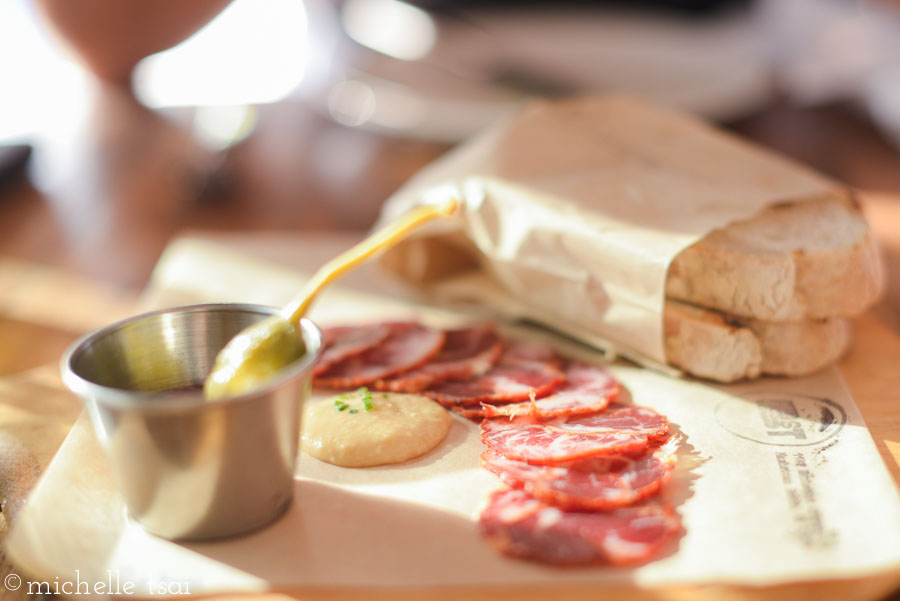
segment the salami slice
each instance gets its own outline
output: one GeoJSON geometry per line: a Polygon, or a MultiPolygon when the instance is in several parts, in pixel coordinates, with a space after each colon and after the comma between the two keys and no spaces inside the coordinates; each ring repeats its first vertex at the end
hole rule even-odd
{"type": "Polygon", "coordinates": [[[426,327],[412,322],[388,323],[390,334],[384,341],[364,352],[347,358],[333,365],[314,379],[314,385],[329,388],[353,388],[364,385],[368,385],[379,379],[383,379],[420,366],[438,353],[446,337],[443,331],[426,327]]]}
{"type": "Polygon", "coordinates": [[[497,475],[510,487],[521,489],[537,499],[564,509],[577,510],[608,510],[630,505],[657,492],[669,478],[675,463],[674,444],[668,443],[654,451],[637,456],[617,455],[596,457],[560,466],[536,466],[524,462],[511,460],[490,451],[484,452],[481,457],[482,465],[497,475]]]}
{"type": "Polygon", "coordinates": [[[572,362],[566,366],[564,372],[566,379],[564,384],[552,395],[533,401],[500,405],[483,404],[485,417],[491,417],[526,415],[539,418],[600,412],[604,410],[620,390],[620,385],[606,368],[601,366],[578,362],[572,362]]]}
{"type": "Polygon", "coordinates": [[[559,367],[561,363],[560,358],[553,346],[544,343],[531,341],[517,341],[510,344],[503,354],[503,360],[507,363],[516,363],[520,362],[533,363],[541,363],[559,367]]]}
{"type": "MultiPolygon", "coordinates": [[[[459,407],[477,407],[481,402],[494,403],[505,403],[527,400],[533,395],[539,398],[551,393],[564,381],[565,377],[555,361],[556,355],[552,355],[553,362],[549,363],[533,360],[528,357],[539,356],[548,358],[546,345],[533,345],[529,343],[512,343],[505,348],[496,365],[482,375],[467,379],[454,379],[441,382],[427,388],[423,393],[448,408],[459,407]]],[[[478,407],[479,414],[483,411],[478,407]]]]}
{"type": "Polygon", "coordinates": [[[463,379],[485,374],[496,363],[503,349],[503,342],[493,325],[482,324],[466,328],[446,331],[445,341],[439,353],[431,361],[419,367],[388,379],[379,380],[374,383],[375,389],[399,392],[419,392],[430,386],[448,379],[463,379]]]}
{"type": "Polygon", "coordinates": [[[543,423],[549,428],[571,434],[607,433],[611,432],[626,433],[645,437],[651,441],[657,441],[665,439],[669,431],[669,424],[667,419],[650,408],[616,403],[609,406],[607,410],[602,412],[588,415],[579,415],[554,418],[543,423]]]}
{"type": "Polygon", "coordinates": [[[314,375],[318,375],[326,371],[333,365],[347,358],[361,353],[374,347],[385,340],[391,334],[391,329],[387,324],[381,323],[356,326],[337,326],[323,329],[323,336],[324,350],[314,369],[314,375]]]}
{"type": "Polygon", "coordinates": [[[656,556],[680,530],[680,523],[674,511],[666,505],[657,503],[645,503],[608,512],[579,512],[562,510],[542,502],[519,490],[505,489],[493,492],[479,520],[480,531],[496,548],[508,555],[555,564],[585,564],[606,563],[616,565],[626,565],[644,562],[656,556]]]}
{"type": "Polygon", "coordinates": [[[423,393],[447,407],[460,406],[466,407],[477,406],[482,402],[497,403],[527,400],[532,392],[539,398],[550,393],[564,381],[564,374],[554,366],[533,362],[509,364],[501,359],[500,363],[483,375],[467,380],[447,380],[428,389],[423,393]]]}
{"type": "Polygon", "coordinates": [[[446,408],[455,413],[471,420],[480,422],[485,416],[485,409],[481,406],[468,406],[466,407],[453,405],[446,408]]]}
{"type": "Polygon", "coordinates": [[[602,455],[639,453],[649,447],[649,440],[645,435],[631,431],[620,432],[613,430],[579,433],[569,432],[540,423],[517,419],[512,421],[502,420],[484,420],[481,425],[482,431],[482,440],[490,450],[507,458],[537,465],[552,465],[602,455]]]}

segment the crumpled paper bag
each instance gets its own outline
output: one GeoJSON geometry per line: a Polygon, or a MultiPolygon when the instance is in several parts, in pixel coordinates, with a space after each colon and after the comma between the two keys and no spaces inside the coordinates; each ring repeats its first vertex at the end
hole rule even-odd
{"type": "Polygon", "coordinates": [[[380,222],[388,222],[416,205],[456,196],[464,204],[455,219],[431,223],[384,255],[385,267],[435,300],[471,301],[509,318],[533,320],[613,355],[620,354],[645,365],[664,369],[663,310],[666,272],[674,256],[715,229],[752,216],[767,206],[844,193],[836,183],[788,160],[748,144],[690,116],[625,96],[613,95],[552,102],[538,101],[447,154],[419,173],[385,203],[380,222]]]}

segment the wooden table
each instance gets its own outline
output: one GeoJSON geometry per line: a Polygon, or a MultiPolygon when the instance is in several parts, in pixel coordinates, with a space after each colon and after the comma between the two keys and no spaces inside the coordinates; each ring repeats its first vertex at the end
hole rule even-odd
{"type": "MultiPolygon", "coordinates": [[[[81,410],[74,397],[57,391],[56,362],[62,350],[81,333],[134,311],[135,301],[166,242],[185,229],[221,232],[303,231],[362,230],[372,223],[382,200],[413,173],[447,148],[440,144],[380,137],[368,132],[340,127],[298,102],[262,107],[256,134],[219,157],[200,151],[179,127],[135,105],[114,91],[104,90],[96,98],[96,111],[77,144],[82,150],[57,167],[64,183],[46,195],[24,180],[0,191],[0,449],[0,496],[5,520],[14,520],[17,508],[81,410]],[[24,397],[25,391],[46,390],[49,394],[24,397]]],[[[864,195],[864,206],[885,246],[892,282],[884,302],[856,321],[856,341],[840,367],[894,477],[900,477],[900,368],[900,199],[900,157],[852,107],[834,106],[807,111],[778,104],[731,127],[742,134],[794,156],[861,189],[879,191],[864,195]]],[[[3,562],[1,577],[15,568],[3,562]]],[[[15,597],[0,587],[2,598],[15,597]]]]}

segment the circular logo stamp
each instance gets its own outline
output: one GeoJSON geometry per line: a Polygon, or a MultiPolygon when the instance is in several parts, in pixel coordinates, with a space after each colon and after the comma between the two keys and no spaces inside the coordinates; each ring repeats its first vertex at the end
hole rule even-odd
{"type": "Polygon", "coordinates": [[[715,409],[715,417],[719,425],[736,436],[763,444],[781,446],[808,446],[820,444],[835,436],[847,422],[846,411],[838,404],[828,399],[792,393],[776,392],[753,392],[742,398],[733,397],[721,402],[715,409]]]}

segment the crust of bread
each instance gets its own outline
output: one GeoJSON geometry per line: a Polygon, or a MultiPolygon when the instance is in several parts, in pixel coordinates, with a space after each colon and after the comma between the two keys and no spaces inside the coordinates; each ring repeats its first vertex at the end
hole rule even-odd
{"type": "Polygon", "coordinates": [[[762,352],[759,341],[749,328],[728,324],[722,314],[667,300],[664,312],[664,339],[667,361],[693,375],[724,382],[730,382],[759,376],[761,372],[762,352]]]}
{"type": "Polygon", "coordinates": [[[728,382],[757,377],[762,374],[794,376],[810,373],[834,362],[846,351],[850,341],[850,323],[841,317],[812,320],[774,322],[736,317],[669,299],[666,303],[664,313],[664,333],[667,358],[670,363],[693,375],[723,382],[728,382]]]}
{"type": "Polygon", "coordinates": [[[743,317],[771,321],[814,319],[859,314],[877,300],[884,288],[884,274],[876,242],[858,206],[851,197],[829,197],[769,207],[753,218],[713,232],[676,256],[669,268],[666,285],[666,296],[743,317]]]}
{"type": "Polygon", "coordinates": [[[759,341],[763,352],[761,368],[762,373],[772,375],[796,376],[813,372],[837,361],[844,353],[849,346],[851,339],[851,328],[849,320],[841,317],[825,318],[824,319],[789,322],[768,322],[751,319],[747,324],[759,341]]]}

